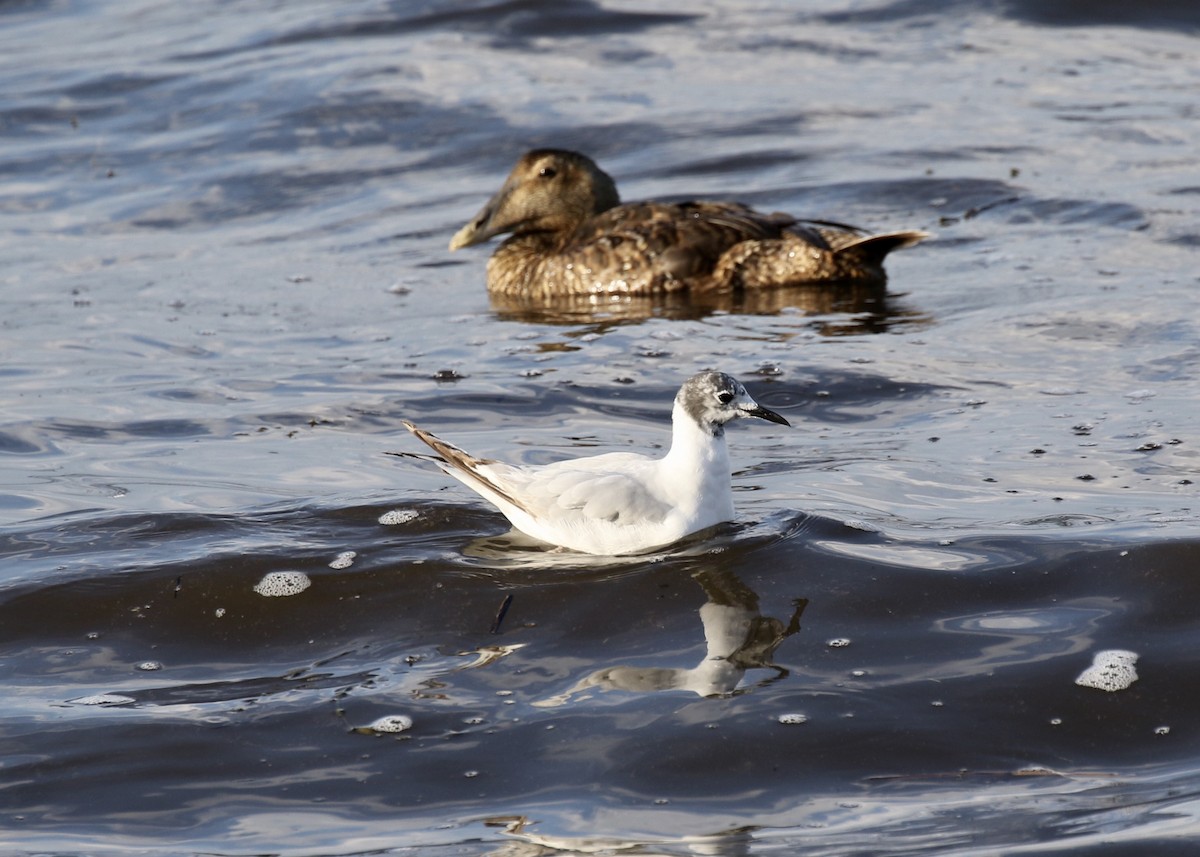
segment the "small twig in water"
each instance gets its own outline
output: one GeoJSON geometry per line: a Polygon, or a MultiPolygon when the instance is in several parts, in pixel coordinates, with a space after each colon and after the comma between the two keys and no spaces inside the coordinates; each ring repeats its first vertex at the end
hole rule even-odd
{"type": "Polygon", "coordinates": [[[510,607],[513,600],[513,594],[509,593],[504,598],[497,612],[489,632],[494,635],[499,633],[501,625],[510,607]]]}

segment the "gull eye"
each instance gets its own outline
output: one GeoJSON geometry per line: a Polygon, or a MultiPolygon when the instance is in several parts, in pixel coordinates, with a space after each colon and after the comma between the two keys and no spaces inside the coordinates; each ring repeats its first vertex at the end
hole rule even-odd
{"type": "Polygon", "coordinates": [[[718,401],[723,405],[727,405],[734,400],[734,394],[728,391],[721,391],[717,397],[718,401]]]}
{"type": "Polygon", "coordinates": [[[542,167],[539,171],[538,175],[542,178],[551,179],[557,175],[557,170],[552,167],[542,167]]]}

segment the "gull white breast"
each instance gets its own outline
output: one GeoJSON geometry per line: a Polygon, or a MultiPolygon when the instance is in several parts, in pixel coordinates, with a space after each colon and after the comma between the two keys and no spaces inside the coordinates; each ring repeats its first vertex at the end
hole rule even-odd
{"type": "Polygon", "coordinates": [[[730,465],[724,425],[740,417],[755,417],[788,426],[786,418],[758,404],[735,378],[720,372],[705,372],[688,379],[674,399],[671,448],[660,459],[634,453],[611,453],[535,466],[512,465],[475,457],[406,421],[404,425],[439,455],[441,468],[495,505],[518,531],[550,544],[594,555],[632,555],[668,545],[690,535],[734,518],[730,465]]]}

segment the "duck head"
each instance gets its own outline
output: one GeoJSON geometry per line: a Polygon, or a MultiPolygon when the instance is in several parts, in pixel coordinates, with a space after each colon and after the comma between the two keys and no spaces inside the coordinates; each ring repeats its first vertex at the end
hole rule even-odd
{"type": "Polygon", "coordinates": [[[482,243],[499,234],[558,233],[568,233],[591,217],[620,204],[614,181],[585,155],[565,150],[540,149],[528,152],[521,157],[501,188],[484,206],[473,219],[454,235],[448,247],[453,250],[482,243]]]}

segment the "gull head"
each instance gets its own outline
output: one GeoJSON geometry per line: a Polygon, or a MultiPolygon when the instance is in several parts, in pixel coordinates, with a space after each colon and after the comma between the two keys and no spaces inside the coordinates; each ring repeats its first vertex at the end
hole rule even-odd
{"type": "Polygon", "coordinates": [[[791,426],[783,416],[758,404],[735,378],[721,372],[703,372],[692,377],[682,386],[676,398],[676,404],[703,429],[717,436],[722,435],[724,424],[741,417],[755,417],[779,424],[791,426]]]}

